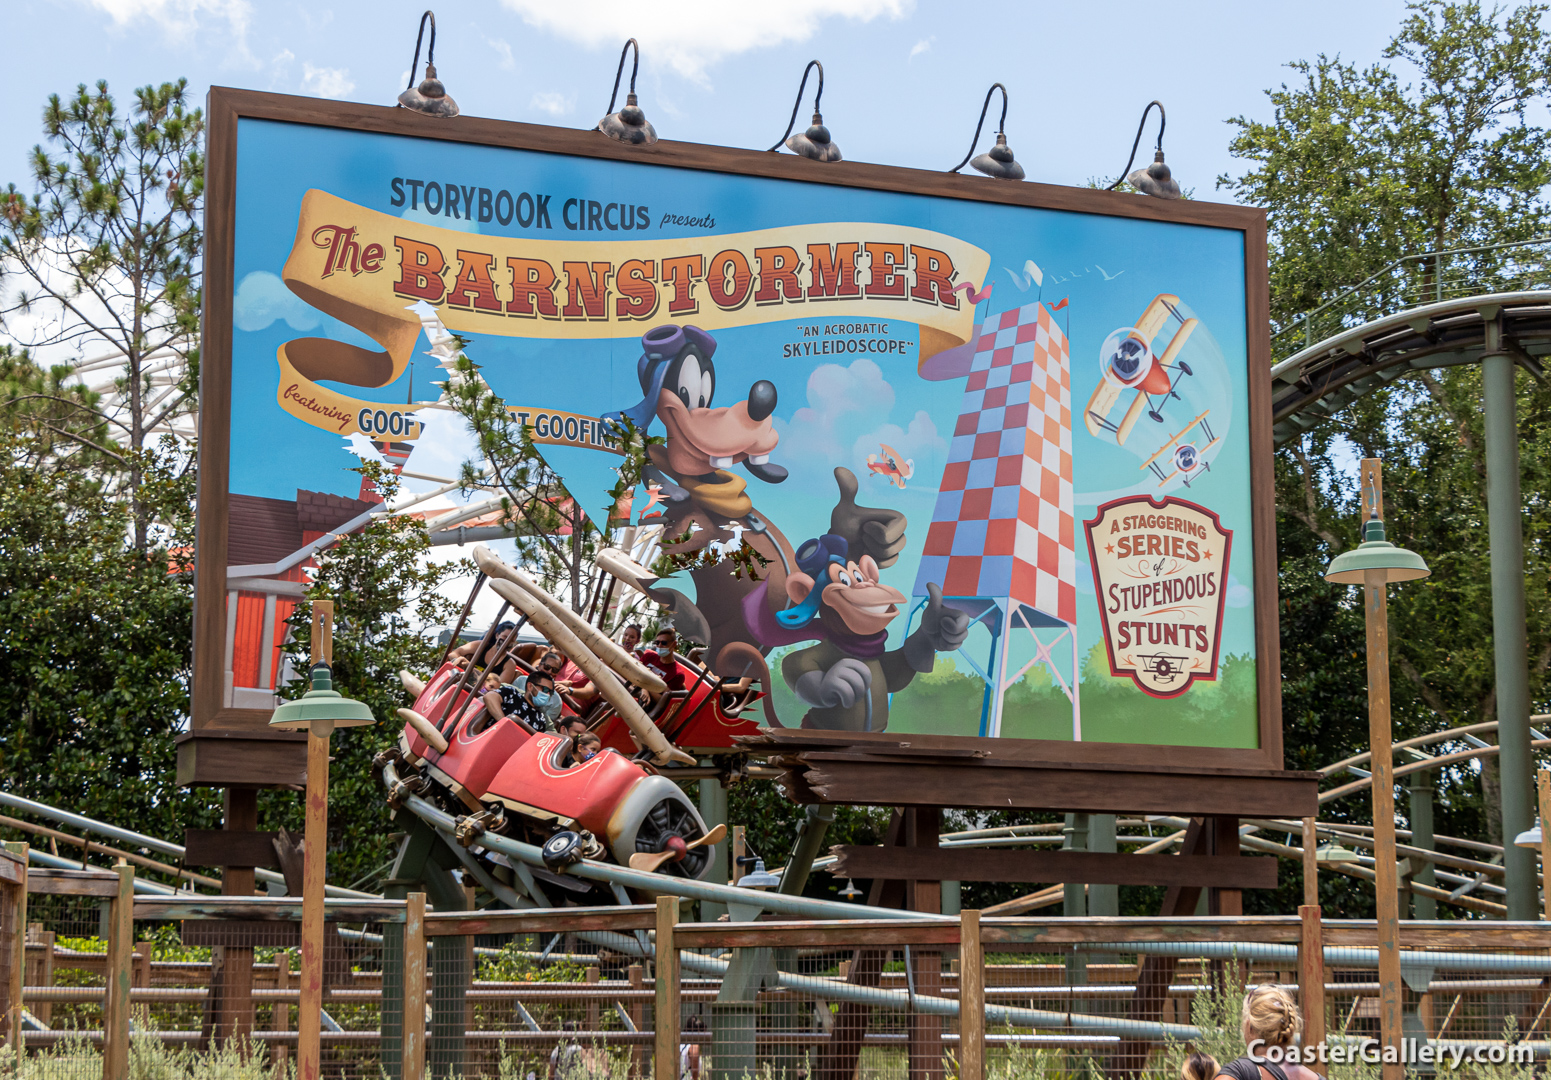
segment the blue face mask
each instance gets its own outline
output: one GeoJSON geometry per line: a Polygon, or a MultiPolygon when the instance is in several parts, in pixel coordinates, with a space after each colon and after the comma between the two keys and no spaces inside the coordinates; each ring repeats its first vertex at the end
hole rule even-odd
{"type": "Polygon", "coordinates": [[[541,690],[535,690],[531,698],[532,703],[537,707],[542,708],[548,705],[551,700],[551,695],[549,691],[541,690]]]}

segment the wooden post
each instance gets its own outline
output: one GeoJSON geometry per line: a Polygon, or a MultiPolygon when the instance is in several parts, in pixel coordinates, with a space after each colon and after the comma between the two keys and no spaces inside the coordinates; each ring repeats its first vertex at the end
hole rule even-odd
{"type": "Polygon", "coordinates": [[[678,911],[678,898],[673,896],[658,896],[656,911],[654,1026],[654,1080],[679,1080],[680,1005],[679,1000],[679,960],[674,940],[678,911]]]}
{"type": "Polygon", "coordinates": [[[1302,862],[1303,876],[1303,905],[1319,908],[1318,875],[1316,817],[1304,817],[1302,835],[1303,855],[1302,862]]]}
{"type": "MultiPolygon", "coordinates": [[[[308,743],[301,939],[300,995],[297,1060],[299,1080],[321,1080],[321,1015],[323,1004],[323,946],[326,867],[329,746],[329,732],[318,730],[332,723],[320,722],[309,728],[308,743]]],[[[320,600],[312,604],[311,663],[329,662],[332,650],[333,603],[320,600]]]]}
{"type": "MultiPolygon", "coordinates": [[[[1372,818],[1374,825],[1374,846],[1381,1046],[1399,1053],[1402,1035],[1401,990],[1401,964],[1398,943],[1399,901],[1395,825],[1394,789],[1387,611],[1387,590],[1382,571],[1369,571],[1370,579],[1364,585],[1369,701],[1370,744],[1372,753],[1372,818]]],[[[1376,458],[1361,461],[1363,521],[1375,514],[1381,518],[1383,506],[1381,464],[1376,458]]],[[[1397,1062],[1381,1066],[1384,1080],[1403,1080],[1404,1068],[1397,1062]]]]}
{"type": "MultiPolygon", "coordinates": [[[[637,1043],[631,1050],[631,1065],[630,1076],[636,1078],[644,1078],[646,1074],[647,1048],[637,1043]]],[[[634,990],[644,989],[644,970],[642,964],[631,964],[627,970],[628,985],[634,990]]],[[[638,1032],[642,1027],[644,1022],[644,1005],[638,1000],[633,1000],[627,1009],[627,1014],[638,1032]]]]}
{"type": "Polygon", "coordinates": [[[733,826],[731,844],[731,859],[729,884],[736,885],[738,881],[746,873],[741,861],[746,855],[746,847],[745,830],[743,826],[733,826]]]}
{"type": "Polygon", "coordinates": [[[426,897],[423,892],[414,892],[406,897],[406,920],[403,934],[402,1065],[401,1080],[423,1080],[426,1058],[425,1033],[427,978],[427,955],[425,917],[426,897]]]}
{"type": "MultiPolygon", "coordinates": [[[[205,1033],[213,1044],[234,1038],[248,1039],[253,1025],[253,946],[220,945],[213,948],[211,986],[206,1012],[205,1033]]],[[[257,789],[250,787],[228,787],[224,794],[224,828],[238,831],[254,831],[258,826],[257,789]]],[[[222,895],[251,897],[254,893],[255,873],[252,867],[222,866],[222,895]]]]}
{"type": "Polygon", "coordinates": [[[0,913],[0,918],[10,922],[14,929],[14,953],[5,966],[7,977],[4,995],[6,1030],[10,1048],[14,1053],[16,1074],[20,1075],[25,1064],[25,1043],[22,1022],[27,906],[27,873],[29,844],[8,841],[4,848],[19,859],[21,882],[15,886],[9,912],[0,913]]]}
{"type": "MultiPolygon", "coordinates": [[[[912,1009],[907,1016],[907,1056],[911,1077],[932,1078],[943,1076],[943,1022],[942,1017],[912,1009]]],[[[905,811],[905,837],[907,848],[937,848],[939,840],[941,811],[934,807],[916,807],[905,811]]],[[[916,995],[934,997],[940,995],[942,955],[935,949],[910,949],[909,954],[916,995]]],[[[935,914],[940,913],[941,891],[939,881],[906,881],[907,909],[935,914]]]]}
{"type": "Polygon", "coordinates": [[[1325,999],[1324,995],[1325,975],[1321,910],[1318,905],[1304,905],[1299,908],[1302,925],[1299,958],[1300,1005],[1304,1016],[1303,1046],[1308,1047],[1324,1044],[1326,1033],[1325,999]]]}
{"type": "Polygon", "coordinates": [[[960,913],[959,999],[960,1003],[959,1044],[959,1080],[985,1080],[985,1022],[984,965],[980,931],[980,910],[967,910],[960,913]]]}
{"type": "Polygon", "coordinates": [[[1539,769],[1537,776],[1538,804],[1542,834],[1541,857],[1541,865],[1543,900],[1543,918],[1551,922],[1551,874],[1547,874],[1545,837],[1551,830],[1551,770],[1539,769]]]}
{"type": "MultiPolygon", "coordinates": [[[[287,949],[275,953],[276,973],[276,989],[283,991],[290,988],[290,967],[291,951],[287,949]]],[[[276,1080],[286,1080],[289,1071],[287,1064],[290,1054],[290,1046],[284,1042],[273,1043],[272,1056],[276,1080]]],[[[287,1001],[279,1000],[274,1004],[272,1024],[274,1030],[282,1032],[290,1031],[290,1006],[287,1001]]]]}
{"type": "Polygon", "coordinates": [[[130,1010],[130,995],[133,982],[133,900],[134,868],[121,860],[116,869],[119,879],[117,894],[110,902],[109,931],[107,951],[107,981],[104,1011],[103,1080],[125,1080],[128,1074],[130,1010]]]}

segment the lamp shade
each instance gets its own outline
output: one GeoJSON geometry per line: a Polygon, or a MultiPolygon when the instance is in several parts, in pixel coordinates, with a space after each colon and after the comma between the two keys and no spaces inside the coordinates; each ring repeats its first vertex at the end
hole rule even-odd
{"type": "Polygon", "coordinates": [[[1324,578],[1333,583],[1362,585],[1368,583],[1370,574],[1377,572],[1382,575],[1377,581],[1387,583],[1420,579],[1430,575],[1430,570],[1421,556],[1407,549],[1396,546],[1386,540],[1383,522],[1374,516],[1365,526],[1364,542],[1355,548],[1340,554],[1330,563],[1324,578]]]}
{"type": "Polygon", "coordinates": [[[752,872],[740,878],[737,882],[738,887],[744,888],[763,889],[778,886],[781,880],[778,876],[768,871],[765,866],[762,859],[757,859],[752,872]]]}
{"type": "Polygon", "coordinates": [[[1533,849],[1538,851],[1542,849],[1543,841],[1542,826],[1539,817],[1537,816],[1534,827],[1517,835],[1514,842],[1515,846],[1533,849]]]}
{"type": "Polygon", "coordinates": [[[314,664],[311,670],[311,688],[301,699],[281,703],[273,714],[268,726],[289,730],[311,730],[317,725],[318,734],[325,734],[337,728],[372,725],[376,722],[369,706],[362,702],[345,697],[332,689],[331,671],[327,663],[314,664]]]}
{"type": "Polygon", "coordinates": [[[987,153],[974,157],[970,163],[971,167],[984,174],[996,178],[1014,180],[1024,180],[1025,173],[1021,165],[1015,161],[1013,153],[1009,147],[1004,133],[997,133],[995,145],[987,153]]]}
{"type": "Polygon", "coordinates": [[[1356,853],[1336,842],[1332,842],[1318,847],[1316,854],[1316,862],[1321,864],[1356,863],[1360,861],[1360,857],[1356,853]]]}

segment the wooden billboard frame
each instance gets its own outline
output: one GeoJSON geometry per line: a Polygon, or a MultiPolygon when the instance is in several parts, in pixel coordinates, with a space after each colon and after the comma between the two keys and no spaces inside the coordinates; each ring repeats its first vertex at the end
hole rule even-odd
{"type": "MultiPolygon", "coordinates": [[[[466,116],[443,120],[398,108],[215,87],[208,96],[205,278],[201,374],[194,664],[191,710],[193,739],[236,738],[256,750],[267,733],[268,712],[223,706],[223,692],[233,314],[238,120],[255,119],[717,173],[1224,229],[1243,234],[1247,373],[1259,748],[1247,749],[1007,739],[910,734],[912,748],[962,754],[970,745],[1010,762],[1093,763],[1130,770],[1160,767],[1167,771],[1279,770],[1283,769],[1270,376],[1269,301],[1265,211],[1257,208],[1186,200],[1168,201],[1129,194],[852,162],[820,163],[791,155],[668,141],[647,145],[622,144],[599,133],[466,116]]],[[[276,755],[289,757],[287,743],[269,742],[276,755]]],[[[898,732],[883,738],[898,743],[898,732]]]]}

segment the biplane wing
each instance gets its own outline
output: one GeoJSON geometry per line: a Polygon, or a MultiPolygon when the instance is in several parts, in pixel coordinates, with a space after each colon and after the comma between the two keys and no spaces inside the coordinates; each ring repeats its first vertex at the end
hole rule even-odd
{"type": "MultiPolygon", "coordinates": [[[[1115,380],[1106,371],[1091,397],[1084,414],[1085,422],[1090,435],[1098,436],[1102,430],[1113,430],[1113,425],[1108,422],[1108,415],[1114,409],[1125,387],[1115,380]]],[[[1171,294],[1160,294],[1152,300],[1135,326],[1136,335],[1149,345],[1157,335],[1179,302],[1179,297],[1171,294]]]]}

